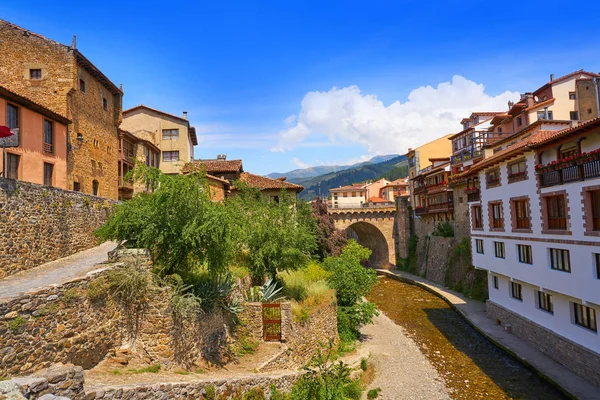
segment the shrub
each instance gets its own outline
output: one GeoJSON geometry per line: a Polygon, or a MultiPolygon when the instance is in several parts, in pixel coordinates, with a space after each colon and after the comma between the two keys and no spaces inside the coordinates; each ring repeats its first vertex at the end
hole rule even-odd
{"type": "Polygon", "coordinates": [[[298,323],[303,324],[310,319],[310,316],[307,310],[301,304],[296,301],[292,301],[291,304],[292,317],[293,321],[298,323]]]}
{"type": "Polygon", "coordinates": [[[372,389],[368,391],[367,396],[368,399],[371,400],[376,399],[379,395],[381,391],[380,387],[375,389],[372,389]]]}
{"type": "Polygon", "coordinates": [[[454,237],[454,229],[453,225],[449,222],[441,222],[436,225],[434,230],[432,233],[433,236],[450,237],[454,237]]]}
{"type": "Polygon", "coordinates": [[[233,351],[236,356],[240,357],[245,355],[252,354],[258,349],[259,343],[256,341],[248,337],[240,337],[236,342],[233,347],[233,351]]]}
{"type": "Polygon", "coordinates": [[[342,341],[349,342],[360,339],[360,333],[359,328],[364,325],[372,323],[374,317],[378,315],[378,310],[374,304],[366,301],[360,301],[351,306],[338,306],[338,310],[337,314],[338,320],[338,332],[342,341]]]}
{"type": "Polygon", "coordinates": [[[71,288],[71,289],[66,290],[61,298],[61,300],[65,303],[69,304],[73,302],[77,299],[79,298],[80,294],[81,294],[79,289],[75,288],[71,288]]]}
{"type": "Polygon", "coordinates": [[[26,319],[20,315],[19,315],[11,321],[8,325],[9,330],[13,332],[13,333],[18,331],[21,327],[27,323],[27,319],[26,319]]]}
{"type": "Polygon", "coordinates": [[[368,363],[366,359],[362,358],[360,363],[360,367],[362,371],[367,371],[368,367],[368,363]]]}
{"type": "Polygon", "coordinates": [[[138,303],[145,301],[149,293],[149,274],[141,269],[131,266],[116,268],[110,271],[107,276],[108,286],[112,294],[123,304],[127,306],[132,306],[138,303]]]}
{"type": "Polygon", "coordinates": [[[204,389],[204,394],[206,399],[209,400],[216,400],[216,389],[214,385],[207,385],[204,389]]]}
{"type": "Polygon", "coordinates": [[[100,277],[89,282],[86,292],[87,297],[91,303],[98,302],[103,299],[104,299],[107,293],[108,288],[105,277],[100,277]]]}

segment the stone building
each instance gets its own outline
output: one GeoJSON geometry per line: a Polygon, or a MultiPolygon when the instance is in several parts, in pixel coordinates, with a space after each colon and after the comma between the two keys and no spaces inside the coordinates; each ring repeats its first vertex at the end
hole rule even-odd
{"type": "Polygon", "coordinates": [[[0,86],[0,124],[11,129],[19,128],[17,134],[5,139],[0,139],[1,145],[18,145],[6,148],[6,161],[2,152],[0,152],[0,167],[3,177],[66,189],[67,185],[67,127],[70,122],[67,118],[10,91],[0,86]]]}
{"type": "Polygon", "coordinates": [[[119,200],[124,200],[131,199],[135,193],[148,191],[150,189],[142,183],[126,179],[127,174],[135,167],[136,162],[151,167],[159,168],[160,149],[149,141],[137,137],[126,131],[119,130],[119,169],[118,174],[119,184],[119,200]]]}
{"type": "Polygon", "coordinates": [[[176,116],[144,105],[140,105],[124,111],[121,128],[139,138],[150,142],[160,149],[161,153],[159,167],[164,174],[180,174],[183,165],[194,160],[194,146],[198,145],[195,128],[191,126],[187,118],[187,112],[183,112],[183,117],[176,116]]]}
{"type": "Polygon", "coordinates": [[[2,43],[2,57],[0,61],[0,80],[7,89],[69,119],[67,138],[67,188],[86,193],[116,199],[118,195],[118,127],[121,121],[122,101],[122,90],[114,84],[76,48],[75,37],[71,45],[65,45],[0,19],[0,43],[2,43]]]}

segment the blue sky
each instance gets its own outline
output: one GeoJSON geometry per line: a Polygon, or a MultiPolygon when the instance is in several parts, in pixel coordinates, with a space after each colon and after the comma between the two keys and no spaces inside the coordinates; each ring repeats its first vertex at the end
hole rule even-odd
{"type": "Polygon", "coordinates": [[[367,158],[376,154],[405,153],[408,148],[460,129],[457,120],[473,111],[505,110],[507,100],[545,84],[550,73],[559,76],[578,69],[600,72],[600,25],[596,12],[585,12],[564,2],[534,1],[517,3],[484,1],[372,2],[283,1],[155,2],[110,1],[92,2],[3,0],[0,4],[0,17],[68,45],[75,33],[79,49],[116,84],[123,83],[125,109],[141,103],[178,115],[185,109],[201,136],[195,151],[196,158],[211,158],[223,152],[230,158],[243,158],[245,170],[262,174],[293,169],[304,165],[343,163],[367,158]]]}

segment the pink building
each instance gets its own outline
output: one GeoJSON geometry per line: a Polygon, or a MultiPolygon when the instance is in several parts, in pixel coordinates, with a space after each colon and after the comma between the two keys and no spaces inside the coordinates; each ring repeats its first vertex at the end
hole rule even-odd
{"type": "Polygon", "coordinates": [[[11,129],[18,128],[18,147],[10,147],[6,149],[6,160],[4,160],[3,152],[0,150],[0,167],[5,166],[6,170],[2,172],[3,177],[25,181],[48,186],[52,186],[67,189],[67,125],[71,122],[67,118],[52,111],[24,97],[18,95],[0,86],[0,125],[7,126],[11,129]]]}

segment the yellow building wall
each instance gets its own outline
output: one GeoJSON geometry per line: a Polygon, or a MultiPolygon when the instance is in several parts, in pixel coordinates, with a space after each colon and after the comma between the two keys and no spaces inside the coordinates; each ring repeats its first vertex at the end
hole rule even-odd
{"type": "Polygon", "coordinates": [[[174,118],[172,119],[157,113],[147,110],[141,109],[124,115],[121,129],[128,131],[134,135],[147,140],[150,133],[153,137],[152,141],[161,151],[159,166],[162,172],[169,174],[179,174],[184,164],[191,161],[193,152],[188,130],[187,124],[174,118]],[[162,153],[166,151],[179,151],[179,161],[175,162],[169,161],[164,161],[162,153]],[[179,129],[179,138],[163,140],[162,133],[166,129],[179,129]]]}

